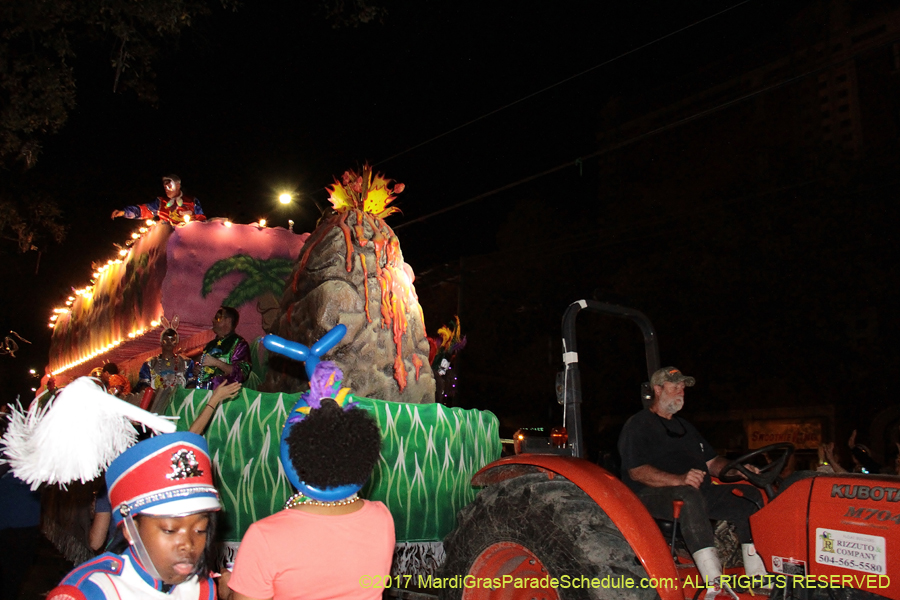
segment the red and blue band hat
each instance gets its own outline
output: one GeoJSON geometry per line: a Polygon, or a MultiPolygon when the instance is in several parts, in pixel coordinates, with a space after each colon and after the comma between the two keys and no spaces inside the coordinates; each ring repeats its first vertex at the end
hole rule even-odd
{"type": "Polygon", "coordinates": [[[213,483],[211,462],[207,442],[202,436],[187,432],[177,432],[157,436],[139,443],[127,450],[112,462],[106,472],[106,478],[114,523],[118,526],[126,515],[144,514],[154,516],[177,517],[220,509],[219,496],[213,483]]]}

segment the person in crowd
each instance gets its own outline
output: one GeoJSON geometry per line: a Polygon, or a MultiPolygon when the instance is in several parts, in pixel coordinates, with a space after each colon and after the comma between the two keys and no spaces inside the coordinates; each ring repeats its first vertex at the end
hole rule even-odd
{"type": "Polygon", "coordinates": [[[177,600],[212,600],[217,593],[210,571],[216,512],[221,508],[218,495],[212,479],[212,467],[206,442],[201,436],[186,431],[152,437],[128,449],[112,462],[105,473],[113,519],[121,536],[120,544],[111,543],[116,552],[104,553],[75,568],[47,596],[47,600],[134,600],[150,598],[177,600]]]}
{"type": "Polygon", "coordinates": [[[110,375],[107,390],[110,394],[119,398],[124,399],[131,394],[131,387],[129,381],[123,376],[119,374],[110,375]]]}
{"type": "MultiPolygon", "coordinates": [[[[113,539],[116,533],[115,522],[111,519],[112,507],[104,486],[96,495],[93,508],[93,515],[89,533],[89,546],[95,552],[100,550],[106,546],[107,542],[113,539]]],[[[212,392],[206,403],[189,429],[190,432],[202,435],[209,421],[219,406],[225,401],[231,399],[237,395],[242,387],[240,383],[222,385],[212,392]]]]}
{"type": "MultiPolygon", "coordinates": [[[[0,464],[0,600],[17,600],[28,571],[34,561],[40,536],[40,495],[38,491],[31,490],[29,485],[14,475],[10,469],[8,463],[0,464]]],[[[0,437],[5,432],[10,405],[4,404],[0,413],[0,437]]]]}
{"type": "Polygon", "coordinates": [[[93,516],[89,533],[89,546],[94,552],[98,552],[104,549],[107,543],[115,534],[116,530],[113,523],[111,514],[112,510],[106,490],[104,481],[103,489],[97,490],[93,507],[93,516]]]}
{"type": "Polygon", "coordinates": [[[816,472],[821,473],[834,473],[840,474],[848,472],[841,465],[837,454],[834,448],[834,442],[822,444],[818,447],[818,460],[816,472]]]}
{"type": "Polygon", "coordinates": [[[147,360],[140,369],[138,383],[135,387],[135,392],[141,392],[148,388],[159,390],[177,387],[189,388],[194,380],[194,361],[176,353],[179,342],[179,336],[176,328],[168,327],[160,334],[160,354],[147,360]]]}
{"type": "Polygon", "coordinates": [[[204,221],[206,218],[197,198],[184,194],[181,189],[181,179],[176,175],[169,175],[162,178],[166,197],[161,196],[146,204],[128,206],[123,210],[114,210],[111,215],[112,219],[123,217],[130,219],[141,219],[146,220],[155,218],[174,225],[182,224],[189,221],[204,221]]]}
{"type": "Polygon", "coordinates": [[[212,327],[216,337],[204,347],[200,360],[195,364],[194,369],[198,388],[207,389],[214,389],[223,383],[244,382],[250,374],[251,368],[249,344],[235,331],[239,322],[239,312],[231,307],[221,306],[214,315],[212,327]]]}
{"type": "MultiPolygon", "coordinates": [[[[101,477],[95,480],[73,481],[64,486],[51,485],[42,487],[40,491],[41,517],[41,534],[50,541],[67,561],[77,564],[87,561],[103,548],[113,530],[111,523],[108,501],[105,497],[105,484],[101,477]]],[[[106,392],[122,400],[122,390],[126,389],[127,380],[121,376],[115,363],[107,363],[92,370],[91,379],[106,392]]],[[[45,407],[51,398],[55,397],[66,388],[62,387],[55,391],[49,398],[38,401],[41,408],[45,407]]],[[[151,432],[145,431],[138,435],[149,436],[151,432]]]]}
{"type": "Polygon", "coordinates": [[[854,466],[853,473],[876,474],[880,473],[882,469],[882,465],[874,459],[871,452],[867,446],[856,443],[857,431],[854,429],[848,441],[848,445],[854,466]]]}
{"type": "MultiPolygon", "coordinates": [[[[307,397],[309,411],[306,417],[293,410],[286,426],[290,428],[282,444],[282,456],[289,455],[286,473],[298,492],[287,501],[283,510],[251,525],[245,534],[236,554],[233,574],[224,573],[221,597],[236,600],[259,599],[286,600],[296,598],[311,600],[334,598],[375,600],[381,598],[381,590],[365,588],[359,584],[361,576],[389,576],[395,541],[393,519],[384,503],[360,499],[357,493],[368,478],[379,457],[381,435],[377,425],[364,409],[341,406],[329,396],[323,398],[316,383],[311,380],[311,391],[307,397]]],[[[333,363],[322,362],[317,367],[313,380],[333,375],[332,384],[343,376],[333,363]]]]}
{"type": "Polygon", "coordinates": [[[34,398],[32,401],[45,402],[47,398],[52,397],[57,391],[56,384],[56,380],[51,370],[49,365],[45,365],[44,374],[41,379],[40,387],[36,390],[34,398]]]}
{"type": "Polygon", "coordinates": [[[242,384],[237,382],[223,384],[217,387],[211,394],[209,398],[200,411],[189,429],[192,433],[203,434],[209,422],[222,403],[235,397],[241,390],[242,384]]]}
{"type": "Polygon", "coordinates": [[[714,533],[709,519],[726,520],[734,525],[741,544],[745,573],[751,578],[766,575],[765,567],[752,542],[749,518],[761,505],[761,495],[755,487],[741,485],[713,485],[710,476],[719,476],[728,460],[718,454],[709,442],[687,421],[676,414],[684,407],[685,388],[695,385],[695,379],[684,375],[677,368],[667,367],[654,372],[650,381],[653,392],[652,404],[630,418],[623,427],[618,445],[622,461],[622,479],[636,494],[655,518],[672,520],[674,500],[684,501],[679,521],[685,542],[701,575],[711,585],[706,598],[733,596],[731,589],[717,585],[723,572],[721,561],[715,549],[714,533]],[[738,487],[739,496],[732,491],[738,487]]]}
{"type": "Polygon", "coordinates": [[[0,597],[4,600],[16,600],[29,568],[34,561],[40,536],[40,492],[31,490],[29,485],[14,475],[11,471],[7,471],[0,478],[0,597]]]}
{"type": "Polygon", "coordinates": [[[121,399],[131,394],[131,386],[127,379],[122,375],[116,363],[108,362],[101,367],[92,370],[92,376],[98,378],[103,384],[107,392],[121,399]]]}

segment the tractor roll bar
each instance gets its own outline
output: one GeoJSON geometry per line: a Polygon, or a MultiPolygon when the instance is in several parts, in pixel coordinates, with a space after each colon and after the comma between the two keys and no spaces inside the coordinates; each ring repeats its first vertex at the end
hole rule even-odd
{"type": "Polygon", "coordinates": [[[570,446],[575,457],[584,458],[584,445],[580,407],[582,400],[580,375],[575,330],[576,317],[581,310],[588,309],[610,316],[632,320],[641,330],[644,338],[648,380],[660,366],[659,349],[656,333],[650,320],[641,312],[631,308],[590,300],[579,300],[569,305],[564,314],[562,323],[564,376],[563,377],[563,402],[570,446]]]}

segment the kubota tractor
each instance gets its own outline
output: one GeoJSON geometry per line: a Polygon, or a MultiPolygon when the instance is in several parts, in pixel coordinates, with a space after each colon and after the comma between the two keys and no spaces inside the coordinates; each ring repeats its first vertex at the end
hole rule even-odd
{"type": "MultiPolygon", "coordinates": [[[[500,459],[477,472],[471,484],[484,487],[473,502],[458,513],[458,527],[445,538],[446,563],[434,583],[442,597],[468,600],[494,598],[525,599],[612,598],[680,600],[701,597],[705,589],[688,554],[675,557],[658,524],[631,490],[608,471],[584,459],[580,412],[581,395],[575,332],[575,317],[583,308],[631,320],[641,328],[645,341],[648,377],[660,366],[656,334],[649,320],[639,311],[583,299],[571,305],[563,318],[563,373],[559,382],[568,432],[567,455],[527,453],[500,459]]],[[[763,489],[767,503],[750,519],[754,540],[774,583],[772,597],[847,599],[877,596],[900,600],[900,478],[891,476],[810,474],[775,493],[772,485],[793,449],[790,444],[774,444],[736,459],[722,472],[738,467],[751,483],[763,489]],[[743,469],[742,465],[765,452],[778,457],[758,474],[743,469]]],[[[754,592],[738,578],[744,571],[740,567],[725,569],[740,597],[749,599],[754,592]]],[[[732,474],[729,481],[742,479],[732,474]]]]}

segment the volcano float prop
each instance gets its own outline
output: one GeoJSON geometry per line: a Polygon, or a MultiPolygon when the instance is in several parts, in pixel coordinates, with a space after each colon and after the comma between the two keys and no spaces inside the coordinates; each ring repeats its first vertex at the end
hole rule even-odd
{"type": "MultiPolygon", "coordinates": [[[[279,315],[270,333],[310,346],[340,322],[347,327],[347,334],[327,358],[337,363],[344,372],[344,381],[357,395],[397,402],[424,403],[434,401],[435,381],[428,361],[429,351],[421,309],[413,285],[413,270],[404,262],[398,238],[383,219],[399,209],[389,206],[405,186],[374,173],[367,164],[360,173],[348,171],[328,190],[335,214],[322,220],[305,244],[282,300],[279,315]]],[[[306,387],[306,376],[302,364],[272,355],[264,390],[294,393],[306,387]]]]}

